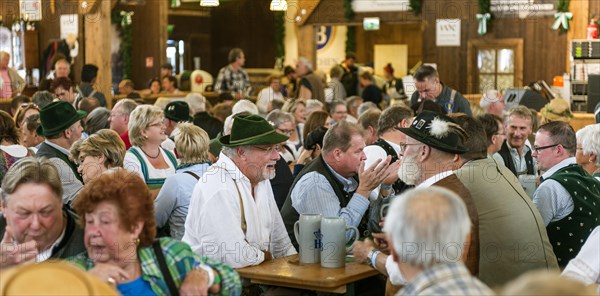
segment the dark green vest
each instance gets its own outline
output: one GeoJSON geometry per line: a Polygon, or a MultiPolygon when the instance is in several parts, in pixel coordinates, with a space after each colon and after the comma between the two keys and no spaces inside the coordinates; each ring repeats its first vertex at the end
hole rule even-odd
{"type": "MultiPolygon", "coordinates": [[[[333,189],[333,193],[337,196],[340,203],[340,207],[346,207],[355,192],[345,192],[343,183],[339,181],[327,166],[321,156],[320,156],[315,159],[300,172],[295,179],[291,187],[283,206],[281,210],[281,215],[288,234],[295,248],[298,249],[298,244],[295,238],[294,231],[294,223],[299,220],[299,213],[292,206],[291,194],[298,181],[306,174],[312,172],[316,172],[324,176],[331,185],[333,189]]],[[[369,216],[365,214],[362,219],[365,220],[364,218],[369,216]]],[[[358,229],[362,234],[362,229],[358,229]]]]}
{"type": "Polygon", "coordinates": [[[78,172],[77,165],[68,158],[69,157],[59,150],[51,146],[44,142],[41,145],[35,156],[37,158],[45,157],[49,159],[52,158],[58,158],[64,161],[70,167],[74,175],[82,184],[83,182],[82,176],[78,172]]]}
{"type": "Polygon", "coordinates": [[[589,235],[596,226],[600,225],[599,219],[600,213],[600,183],[585,171],[580,165],[573,164],[559,170],[551,176],[547,178],[557,181],[569,192],[574,204],[574,209],[569,215],[558,221],[550,222],[547,227],[548,236],[558,261],[559,266],[563,267],[578,254],[583,244],[589,235]]]}

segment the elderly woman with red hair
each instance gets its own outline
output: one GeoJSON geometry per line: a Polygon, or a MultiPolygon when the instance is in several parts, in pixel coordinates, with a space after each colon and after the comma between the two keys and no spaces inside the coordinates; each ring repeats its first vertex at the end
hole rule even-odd
{"type": "Polygon", "coordinates": [[[137,174],[118,168],[114,172],[100,175],[84,187],[75,202],[74,207],[84,228],[84,241],[87,251],[71,259],[71,261],[95,276],[116,286],[122,295],[173,295],[177,293],[183,295],[204,295],[208,292],[224,295],[239,295],[241,288],[239,277],[236,272],[226,265],[206,257],[200,257],[186,244],[170,238],[155,239],[156,231],[153,200],[144,182],[137,174]]]}

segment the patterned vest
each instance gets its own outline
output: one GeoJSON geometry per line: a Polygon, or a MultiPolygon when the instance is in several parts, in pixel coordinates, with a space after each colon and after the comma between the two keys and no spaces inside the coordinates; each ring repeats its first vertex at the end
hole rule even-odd
{"type": "Polygon", "coordinates": [[[574,209],[569,215],[558,221],[550,222],[547,227],[548,236],[558,260],[559,266],[563,267],[578,254],[583,244],[589,235],[596,226],[600,225],[600,184],[579,165],[573,164],[559,170],[551,176],[546,179],[551,179],[560,183],[569,193],[573,201],[574,209]]]}

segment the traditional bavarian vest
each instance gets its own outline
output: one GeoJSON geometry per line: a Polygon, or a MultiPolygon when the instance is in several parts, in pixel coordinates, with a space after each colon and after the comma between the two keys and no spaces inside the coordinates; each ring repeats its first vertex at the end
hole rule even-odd
{"type": "MultiPolygon", "coordinates": [[[[159,189],[161,188],[165,181],[165,178],[159,178],[153,179],[149,178],[148,168],[147,164],[142,156],[136,148],[132,147],[127,150],[130,152],[139,160],[141,168],[144,178],[144,180],[150,190],[159,189]]],[[[169,160],[173,165],[175,169],[177,166],[177,160],[175,156],[169,151],[160,147],[161,151],[166,154],[169,160]]]]}
{"type": "Polygon", "coordinates": [[[43,142],[40,147],[36,154],[36,158],[46,157],[47,159],[54,158],[58,158],[65,162],[71,169],[75,177],[83,184],[82,176],[78,172],[77,165],[68,158],[68,156],[59,150],[44,142],[43,142]]]}
{"type": "Polygon", "coordinates": [[[569,193],[573,201],[574,209],[569,215],[558,221],[550,222],[547,227],[548,236],[558,260],[559,266],[563,267],[578,254],[583,244],[594,228],[600,224],[600,183],[587,173],[580,165],[573,164],[559,170],[551,176],[544,180],[551,179],[560,183],[569,193]]]}
{"type": "MultiPolygon", "coordinates": [[[[387,155],[391,156],[391,159],[390,164],[395,162],[399,160],[398,154],[397,153],[394,149],[386,140],[379,138],[371,145],[375,145],[381,147],[385,151],[387,155]]],[[[395,194],[399,194],[403,192],[408,189],[415,187],[411,185],[408,185],[398,178],[398,179],[392,186],[394,190],[395,194]]]]}
{"type": "MultiPolygon", "coordinates": [[[[312,172],[316,172],[324,176],[333,188],[332,194],[336,195],[340,203],[340,207],[342,208],[346,207],[353,195],[355,191],[349,192],[344,191],[344,185],[334,175],[327,166],[321,156],[320,156],[315,159],[298,174],[293,183],[281,211],[282,218],[289,236],[296,249],[298,249],[298,244],[295,238],[294,231],[294,223],[299,220],[299,214],[292,205],[291,194],[293,189],[298,181],[306,174],[312,172]]],[[[358,228],[362,238],[365,233],[368,214],[366,212],[358,228]]]]}

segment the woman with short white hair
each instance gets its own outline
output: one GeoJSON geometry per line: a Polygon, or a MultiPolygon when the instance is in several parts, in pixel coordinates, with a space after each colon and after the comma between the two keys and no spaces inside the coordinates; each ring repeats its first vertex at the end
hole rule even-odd
{"type": "Polygon", "coordinates": [[[580,165],[590,174],[600,181],[600,124],[592,124],[594,125],[589,125],[577,131],[576,136],[577,140],[576,161],[580,165]]]}

